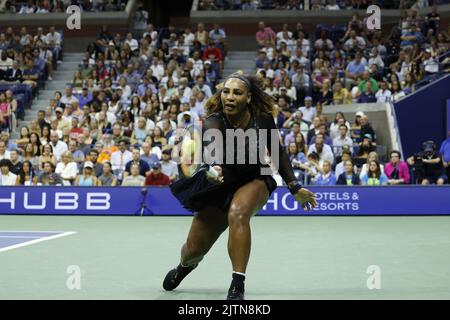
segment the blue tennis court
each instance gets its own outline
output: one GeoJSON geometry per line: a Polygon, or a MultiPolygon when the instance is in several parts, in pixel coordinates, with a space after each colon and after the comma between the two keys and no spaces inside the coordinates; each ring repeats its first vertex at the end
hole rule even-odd
{"type": "Polygon", "coordinates": [[[57,238],[69,235],[75,233],[73,232],[49,231],[0,231],[0,252],[15,249],[21,247],[31,245],[40,242],[57,238]]]}

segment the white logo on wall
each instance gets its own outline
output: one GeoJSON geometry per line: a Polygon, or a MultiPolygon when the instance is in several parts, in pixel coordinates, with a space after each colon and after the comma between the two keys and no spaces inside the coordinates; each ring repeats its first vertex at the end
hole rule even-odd
{"type": "MultiPolygon", "coordinates": [[[[356,192],[316,192],[316,198],[319,204],[313,211],[329,211],[346,213],[360,210],[359,199],[359,194],[356,192]]],[[[298,212],[301,208],[298,202],[294,200],[294,199],[289,192],[282,193],[275,191],[272,198],[268,200],[262,210],[272,212],[270,211],[276,212],[279,210],[284,210],[294,212],[298,212]]]]}
{"type": "Polygon", "coordinates": [[[67,289],[72,290],[80,290],[81,288],[81,268],[77,265],[71,265],[67,267],[66,272],[66,273],[70,275],[67,279],[66,284],[67,289]]]}
{"type": "Polygon", "coordinates": [[[367,8],[366,13],[371,15],[367,18],[366,25],[367,29],[372,30],[380,30],[381,28],[381,10],[379,6],[375,5],[371,5],[367,8]]]}
{"type": "Polygon", "coordinates": [[[69,30],[73,30],[75,29],[80,30],[81,28],[81,10],[80,6],[72,5],[67,8],[66,13],[71,15],[67,18],[66,23],[66,25],[69,30]]]}
{"type": "Polygon", "coordinates": [[[379,266],[375,265],[371,265],[367,267],[366,273],[370,276],[367,278],[366,285],[369,290],[374,290],[374,289],[378,290],[381,289],[381,269],[379,266]]]}
{"type": "Polygon", "coordinates": [[[105,211],[111,209],[111,194],[104,192],[87,192],[84,199],[80,199],[81,195],[75,192],[58,192],[52,193],[42,192],[40,195],[38,192],[34,193],[24,192],[23,200],[22,204],[16,201],[16,192],[11,192],[8,198],[4,196],[0,197],[0,208],[5,208],[5,204],[9,204],[9,210],[16,210],[16,206],[20,208],[22,205],[25,210],[44,210],[48,209],[63,210],[77,210],[81,209],[86,210],[100,210],[105,211]],[[81,206],[81,202],[86,205],[81,206]]]}

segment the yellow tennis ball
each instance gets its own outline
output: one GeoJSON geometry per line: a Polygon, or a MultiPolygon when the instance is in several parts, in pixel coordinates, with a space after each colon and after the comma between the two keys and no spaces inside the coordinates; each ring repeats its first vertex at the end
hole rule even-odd
{"type": "Polygon", "coordinates": [[[182,144],[182,154],[185,155],[191,155],[195,153],[196,147],[197,145],[195,141],[190,138],[186,137],[188,138],[184,138],[182,144]]]}

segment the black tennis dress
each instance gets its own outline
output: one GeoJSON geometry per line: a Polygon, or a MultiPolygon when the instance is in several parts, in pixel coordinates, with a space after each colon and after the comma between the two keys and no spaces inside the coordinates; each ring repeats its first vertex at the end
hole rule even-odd
{"type": "MultiPolygon", "coordinates": [[[[221,131],[223,139],[223,159],[222,164],[216,164],[221,166],[224,179],[224,183],[216,184],[207,181],[205,172],[209,169],[209,165],[205,164],[201,165],[199,170],[191,177],[187,178],[183,178],[171,184],[171,190],[185,208],[193,212],[197,212],[209,206],[213,206],[221,209],[227,211],[230,205],[235,192],[244,185],[256,179],[260,179],[264,181],[270,194],[276,189],[277,185],[275,181],[271,175],[261,175],[261,167],[269,167],[266,163],[260,161],[259,156],[256,164],[249,164],[249,152],[250,148],[248,138],[245,142],[245,163],[240,165],[237,161],[237,143],[235,138],[234,145],[234,164],[228,164],[225,162],[226,152],[226,129],[236,129],[228,120],[222,111],[210,115],[206,118],[203,127],[203,135],[207,129],[217,129],[221,131]]],[[[252,115],[248,125],[244,130],[253,129],[267,129],[267,139],[258,139],[259,143],[264,143],[271,155],[272,153],[270,134],[271,129],[277,130],[273,116],[262,112],[259,116],[252,115]]],[[[278,143],[277,146],[279,154],[279,173],[285,182],[297,181],[285,149],[277,138],[278,143]]],[[[208,146],[203,138],[203,146],[208,146]]],[[[258,149],[252,148],[256,153],[258,149]]]]}

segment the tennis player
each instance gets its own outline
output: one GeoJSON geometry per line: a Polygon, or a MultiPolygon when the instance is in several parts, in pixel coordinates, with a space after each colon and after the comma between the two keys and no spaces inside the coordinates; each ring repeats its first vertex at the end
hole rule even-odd
{"type": "MultiPolygon", "coordinates": [[[[188,208],[195,213],[187,239],[181,249],[181,261],[177,267],[168,272],[163,283],[164,290],[174,290],[190,272],[194,270],[221,234],[229,227],[228,251],[232,266],[232,279],[226,300],[244,300],[246,271],[251,249],[251,236],[250,219],[264,206],[277,185],[272,176],[261,173],[262,168],[269,166],[263,161],[259,161],[255,164],[249,163],[249,157],[245,158],[245,163],[239,164],[236,158],[237,143],[234,138],[231,144],[228,140],[223,145],[223,153],[224,161],[219,165],[212,165],[217,175],[208,175],[208,180],[214,185],[201,191],[193,189],[183,193],[183,199],[177,198],[184,204],[189,203],[188,208]],[[234,146],[235,158],[233,163],[227,165],[225,157],[230,146],[234,146]]],[[[272,97],[264,92],[257,77],[234,73],[222,83],[206,105],[206,118],[203,128],[205,133],[210,129],[220,130],[225,138],[227,129],[257,130],[266,128],[269,138],[271,130],[277,130],[273,117],[275,105],[272,97]]],[[[277,152],[279,156],[278,172],[286,183],[295,200],[306,210],[311,210],[318,205],[314,193],[302,187],[295,176],[285,149],[278,138],[277,145],[272,148],[270,142],[258,140],[258,144],[263,143],[270,155],[277,152]]],[[[178,188],[192,188],[193,183],[187,183],[192,177],[173,184],[172,192],[178,188]]],[[[245,142],[246,156],[253,147],[246,138],[245,142]]],[[[203,134],[204,145],[209,146],[203,134]]]]}

